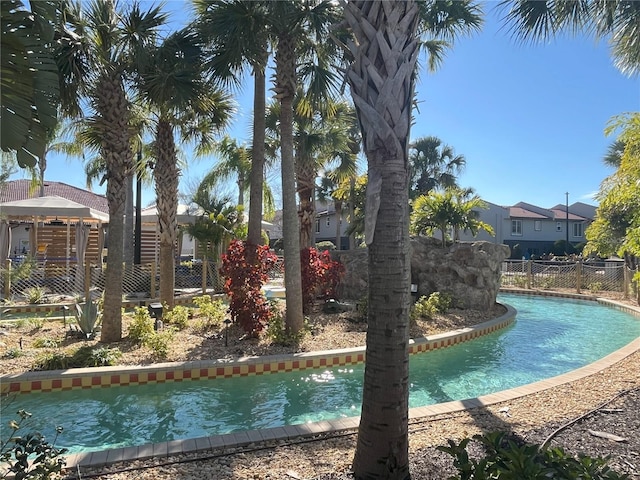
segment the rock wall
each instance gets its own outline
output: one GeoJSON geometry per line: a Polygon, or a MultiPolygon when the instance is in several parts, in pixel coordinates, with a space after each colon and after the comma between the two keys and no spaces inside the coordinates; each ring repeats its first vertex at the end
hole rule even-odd
{"type": "MultiPolygon", "coordinates": [[[[412,250],[411,269],[411,282],[418,287],[417,296],[427,296],[436,291],[450,294],[453,298],[455,307],[470,309],[488,309],[495,303],[500,284],[501,263],[510,255],[510,247],[484,241],[472,242],[457,242],[445,248],[441,248],[439,240],[426,237],[413,237],[411,243],[412,250]]],[[[341,286],[341,298],[358,300],[366,294],[368,281],[367,252],[366,247],[349,251],[333,251],[334,258],[345,264],[346,274],[341,286]]]]}

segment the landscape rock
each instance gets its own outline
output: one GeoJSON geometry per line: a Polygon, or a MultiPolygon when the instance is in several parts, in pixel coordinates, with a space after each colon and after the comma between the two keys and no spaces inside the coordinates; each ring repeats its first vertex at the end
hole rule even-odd
{"type": "MultiPolygon", "coordinates": [[[[510,254],[510,247],[485,241],[471,242],[456,242],[443,248],[437,239],[426,237],[414,237],[411,241],[412,254],[411,263],[411,283],[417,285],[416,298],[429,295],[435,291],[452,295],[454,307],[468,309],[488,309],[494,304],[500,285],[501,264],[510,254]]],[[[341,298],[358,300],[366,295],[368,282],[367,249],[361,248],[349,251],[333,251],[333,257],[345,265],[346,273],[341,285],[341,298]]]]}

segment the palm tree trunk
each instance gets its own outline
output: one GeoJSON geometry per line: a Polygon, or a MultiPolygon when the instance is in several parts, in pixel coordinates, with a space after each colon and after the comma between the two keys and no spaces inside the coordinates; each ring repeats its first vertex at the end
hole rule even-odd
{"type": "Polygon", "coordinates": [[[297,186],[299,201],[298,215],[300,223],[300,249],[310,248],[314,246],[313,238],[314,208],[313,201],[314,189],[314,185],[316,174],[315,169],[307,165],[311,160],[305,161],[298,156],[296,164],[297,170],[297,186]]]}
{"type": "Polygon", "coordinates": [[[334,204],[336,216],[336,249],[341,251],[341,234],[342,212],[342,201],[334,201],[334,204]]]}
{"type": "Polygon", "coordinates": [[[177,212],[179,172],[177,166],[177,158],[173,132],[170,123],[164,120],[160,120],[157,127],[156,138],[156,158],[157,162],[154,172],[159,230],[159,242],[160,300],[162,304],[166,304],[169,309],[173,309],[175,303],[174,298],[175,270],[175,246],[177,238],[177,212]]]}
{"type": "Polygon", "coordinates": [[[283,208],[283,240],[285,259],[286,316],[285,321],[287,330],[293,333],[299,332],[303,326],[302,289],[298,216],[296,205],[296,198],[295,169],[293,150],[293,101],[296,83],[294,39],[287,33],[279,35],[276,57],[276,94],[281,104],[280,122],[281,136],[281,169],[283,208]]]}
{"type": "MultiPolygon", "coordinates": [[[[131,170],[126,177],[126,193],[125,214],[124,237],[124,245],[130,246],[133,245],[134,235],[134,208],[133,195],[134,191],[133,184],[133,170],[131,170]]],[[[135,251],[134,248],[126,248],[124,252],[124,259],[125,267],[130,268],[134,263],[134,255],[135,251]]]]}
{"type": "MultiPolygon", "coordinates": [[[[349,204],[348,206],[349,210],[349,218],[353,221],[355,214],[355,178],[353,175],[349,180],[349,204]]],[[[352,250],[356,248],[355,233],[352,232],[349,236],[349,250],[352,250]]]]}
{"type": "Polygon", "coordinates": [[[109,207],[109,238],[104,297],[103,317],[101,335],[101,342],[114,342],[122,339],[122,319],[121,315],[123,282],[123,237],[124,211],[126,199],[125,181],[127,172],[131,170],[133,163],[133,157],[130,145],[130,136],[128,106],[125,92],[121,79],[116,73],[102,78],[98,90],[97,109],[108,129],[103,136],[101,153],[105,162],[107,173],[107,182],[106,195],[109,207]]]}
{"type": "Polygon", "coordinates": [[[253,106],[254,110],[252,150],[252,160],[250,178],[250,198],[247,241],[248,245],[247,254],[247,260],[251,265],[255,260],[255,250],[250,246],[262,244],[262,222],[265,156],[266,106],[266,76],[264,66],[267,62],[268,52],[265,48],[264,53],[264,62],[254,67],[254,99],[253,106]]]}
{"type": "Polygon", "coordinates": [[[365,238],[369,247],[369,275],[368,320],[362,411],[353,468],[356,479],[410,479],[408,455],[408,409],[410,270],[410,255],[408,201],[408,147],[415,68],[418,51],[416,35],[418,12],[417,4],[411,0],[390,2],[358,0],[346,3],[345,16],[356,38],[351,50],[355,59],[348,73],[351,90],[361,123],[365,150],[369,164],[366,213],[365,238]]]}

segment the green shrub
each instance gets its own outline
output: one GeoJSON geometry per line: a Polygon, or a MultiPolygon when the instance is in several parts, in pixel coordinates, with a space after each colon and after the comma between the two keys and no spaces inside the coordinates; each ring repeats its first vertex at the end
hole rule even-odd
{"type": "Polygon", "coordinates": [[[58,351],[46,353],[36,358],[32,370],[36,370],[40,371],[47,370],[59,370],[71,368],[83,368],[115,365],[122,356],[121,351],[117,348],[112,348],[100,347],[96,348],[86,345],[71,352],[58,351]]]}
{"type": "Polygon", "coordinates": [[[320,251],[324,251],[327,250],[331,251],[336,249],[336,247],[334,243],[330,241],[324,241],[316,243],[315,248],[320,251]]]}
{"type": "Polygon", "coordinates": [[[42,337],[40,338],[36,338],[32,344],[34,348],[57,348],[58,344],[57,340],[50,338],[46,337],[42,337]]]}
{"type": "Polygon", "coordinates": [[[441,445],[438,449],[454,457],[454,464],[460,475],[449,477],[451,480],[492,479],[509,480],[532,479],[568,479],[617,480],[629,479],[627,475],[618,474],[606,465],[609,458],[594,458],[582,455],[575,458],[567,454],[560,448],[542,448],[538,445],[528,444],[513,437],[508,437],[504,432],[495,432],[484,435],[476,435],[472,438],[481,443],[485,451],[485,456],[477,460],[469,457],[466,448],[471,439],[465,438],[458,444],[450,439],[448,448],[441,445]]]}
{"type": "Polygon", "coordinates": [[[173,310],[169,311],[163,309],[163,321],[174,326],[180,330],[187,328],[189,319],[192,313],[191,309],[188,307],[178,305],[173,308],[173,310]]]}
{"type": "Polygon", "coordinates": [[[365,294],[356,304],[356,310],[360,316],[366,320],[368,315],[368,295],[365,294]]]}
{"type": "Polygon", "coordinates": [[[92,349],[90,355],[86,359],[84,365],[86,367],[92,367],[113,366],[122,358],[122,352],[117,347],[113,348],[101,347],[92,349]]]}
{"type": "Polygon", "coordinates": [[[519,288],[526,288],[527,286],[528,281],[526,276],[517,275],[513,277],[513,285],[519,288]]]}
{"type": "Polygon", "coordinates": [[[41,329],[44,324],[44,319],[40,317],[35,317],[31,318],[22,318],[15,320],[14,324],[16,328],[24,328],[41,329]]]}
{"type": "Polygon", "coordinates": [[[35,360],[32,369],[36,371],[51,370],[62,370],[72,368],[70,364],[71,360],[71,356],[59,351],[54,352],[48,352],[38,356],[35,360]]]}
{"type": "Polygon", "coordinates": [[[62,426],[56,426],[56,435],[52,443],[47,442],[44,436],[37,432],[30,432],[23,436],[15,434],[26,420],[31,417],[31,413],[21,409],[17,413],[19,420],[12,420],[8,423],[13,432],[0,446],[0,470],[7,470],[2,478],[6,478],[10,473],[15,479],[34,480],[47,480],[59,477],[66,462],[62,456],[68,449],[55,447],[56,438],[63,432],[62,426]]]}
{"type": "Polygon", "coordinates": [[[25,353],[23,350],[14,347],[9,349],[3,354],[2,358],[9,359],[21,357],[25,355],[25,353]]]}
{"type": "Polygon", "coordinates": [[[266,329],[266,335],[274,344],[288,346],[294,346],[299,344],[310,329],[308,324],[308,320],[305,316],[304,327],[297,333],[293,333],[287,330],[284,318],[281,312],[277,307],[276,302],[271,302],[271,318],[266,329]]]}
{"type": "Polygon", "coordinates": [[[198,315],[201,317],[197,324],[196,329],[202,331],[220,327],[225,318],[227,307],[221,300],[217,300],[213,301],[209,295],[204,295],[202,296],[196,296],[192,299],[194,303],[198,308],[198,315]]]}
{"type": "Polygon", "coordinates": [[[134,310],[134,318],[129,326],[128,333],[130,340],[137,344],[142,344],[145,337],[154,333],[154,322],[149,313],[147,308],[141,307],[136,307],[134,310]]]}
{"type": "Polygon", "coordinates": [[[600,282],[592,282],[587,287],[590,292],[595,294],[603,290],[604,288],[603,284],[600,282]]]}
{"type": "Polygon", "coordinates": [[[144,338],[143,345],[151,349],[156,357],[160,359],[163,359],[167,357],[169,350],[169,345],[173,339],[176,331],[170,327],[157,332],[154,331],[152,334],[148,335],[144,338]]]}
{"type": "Polygon", "coordinates": [[[451,307],[452,299],[450,295],[437,292],[433,292],[428,298],[425,296],[421,296],[412,307],[410,313],[410,318],[412,321],[416,321],[421,318],[431,318],[438,313],[444,313],[451,307]]]}
{"type": "Polygon", "coordinates": [[[43,287],[39,287],[29,287],[23,291],[23,295],[25,296],[26,300],[29,304],[38,304],[43,303],[46,295],[46,289],[43,287]]]}

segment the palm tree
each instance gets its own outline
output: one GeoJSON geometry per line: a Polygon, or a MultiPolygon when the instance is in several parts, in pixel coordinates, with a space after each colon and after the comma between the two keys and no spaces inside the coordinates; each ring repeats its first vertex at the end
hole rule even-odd
{"type": "MultiPolygon", "coordinates": [[[[355,173],[355,156],[350,153],[350,138],[348,134],[350,124],[355,123],[355,113],[347,102],[334,100],[330,98],[325,100],[316,108],[311,107],[302,90],[298,89],[294,102],[294,134],[296,181],[299,204],[298,210],[300,243],[302,249],[313,246],[313,227],[315,220],[314,198],[316,189],[316,179],[320,170],[330,167],[338,161],[337,167],[333,174],[336,179],[355,173]]],[[[279,128],[280,106],[278,101],[269,106],[267,118],[268,137],[273,139],[275,145],[279,145],[279,128]]]]}
{"type": "Polygon", "coordinates": [[[457,186],[456,176],[464,169],[466,162],[464,156],[455,154],[453,148],[445,144],[436,136],[421,137],[410,145],[409,161],[411,166],[410,195],[412,199],[420,195],[425,194],[436,188],[452,188],[457,186]]]}
{"type": "Polygon", "coordinates": [[[623,154],[625,149],[625,143],[620,140],[615,140],[610,144],[604,157],[603,158],[603,163],[608,166],[616,168],[619,168],[621,163],[623,154]]]}
{"type": "Polygon", "coordinates": [[[483,229],[493,235],[493,230],[491,226],[479,220],[477,209],[486,208],[486,204],[470,189],[449,188],[441,192],[432,191],[425,195],[421,195],[415,199],[410,219],[410,230],[416,234],[433,234],[437,229],[441,232],[442,248],[446,247],[447,233],[451,227],[453,231],[453,240],[459,240],[459,231],[469,231],[475,236],[479,230],[483,229]]]}
{"type": "Polygon", "coordinates": [[[217,196],[211,184],[205,182],[201,182],[191,201],[202,209],[203,214],[196,219],[195,223],[187,226],[186,231],[197,240],[204,251],[205,257],[212,259],[219,258],[226,242],[227,246],[229,242],[235,235],[234,229],[242,222],[242,210],[232,204],[230,198],[217,196]]]}
{"type": "MultiPolygon", "coordinates": [[[[238,189],[238,206],[244,207],[245,203],[245,194],[249,191],[251,174],[253,168],[252,163],[252,150],[243,145],[238,146],[235,140],[225,136],[221,141],[217,142],[210,146],[198,148],[196,152],[198,156],[206,155],[210,153],[216,153],[221,157],[219,163],[205,175],[201,182],[201,186],[207,186],[211,188],[219,183],[232,177],[236,177],[236,182],[238,189]]],[[[262,181],[263,191],[261,197],[265,218],[275,211],[273,193],[267,182],[262,181]]]]}
{"type": "Polygon", "coordinates": [[[287,330],[293,333],[299,332],[303,326],[302,287],[300,264],[300,250],[299,227],[296,203],[295,179],[291,172],[295,172],[293,118],[293,106],[297,85],[297,55],[301,54],[303,45],[317,45],[321,42],[325,42],[329,32],[330,22],[335,19],[335,5],[329,1],[311,2],[281,1],[269,3],[272,34],[276,39],[276,82],[274,90],[280,103],[280,141],[283,212],[283,242],[285,254],[286,322],[287,330]]]}
{"type": "Polygon", "coordinates": [[[365,374],[362,411],[357,447],[353,465],[356,478],[391,478],[404,479],[409,477],[408,448],[408,362],[410,278],[407,155],[412,102],[414,95],[414,78],[419,50],[417,41],[418,7],[414,1],[378,2],[357,1],[346,3],[345,16],[356,40],[352,49],[354,60],[348,73],[351,90],[361,124],[364,147],[369,164],[365,240],[369,248],[369,277],[368,320],[365,374]],[[366,80],[375,72],[376,82],[366,80]],[[368,35],[376,31],[380,35],[368,35]],[[384,92],[395,92],[386,96],[384,92]]]}
{"type": "Polygon", "coordinates": [[[126,196],[126,179],[133,168],[131,113],[125,80],[134,69],[136,54],[153,42],[158,28],[167,19],[157,6],[146,12],[141,12],[137,3],[132,4],[126,13],[118,10],[113,0],[87,2],[85,11],[77,4],[69,4],[65,15],[78,41],[63,46],[56,54],[63,73],[62,100],[68,111],[80,114],[82,103],[89,106],[90,114],[86,120],[101,138],[99,150],[100,156],[106,167],[106,195],[109,206],[109,252],[104,282],[110,287],[105,290],[101,339],[105,342],[119,341],[122,335],[122,319],[121,314],[123,269],[123,221],[126,196]]]}
{"type": "Polygon", "coordinates": [[[491,235],[496,235],[492,226],[480,220],[479,216],[480,214],[479,210],[487,208],[487,204],[478,196],[472,188],[466,189],[456,189],[455,197],[456,205],[456,214],[451,224],[454,231],[454,241],[459,241],[460,236],[460,232],[469,232],[475,237],[480,230],[484,230],[491,235]]]}
{"type": "Polygon", "coordinates": [[[611,47],[611,52],[615,65],[622,73],[631,77],[640,73],[640,35],[637,28],[640,23],[640,3],[633,0],[613,0],[609,1],[595,0],[557,1],[547,0],[502,0],[497,7],[505,13],[503,20],[515,37],[521,40],[545,40],[560,32],[567,31],[572,32],[583,31],[593,35],[598,39],[607,39],[611,47]]]}
{"type": "Polygon", "coordinates": [[[248,182],[251,171],[251,159],[250,150],[244,145],[239,146],[235,140],[225,136],[221,141],[214,144],[211,151],[217,153],[220,157],[220,162],[204,177],[203,182],[212,185],[219,181],[235,177],[238,189],[238,205],[245,205],[244,195],[248,187],[248,182]]]}
{"type": "MultiPolygon", "coordinates": [[[[458,24],[445,15],[437,15],[419,26],[422,11],[418,3],[410,0],[389,2],[358,0],[344,3],[346,23],[356,39],[348,46],[354,58],[347,75],[362,131],[364,148],[368,161],[368,180],[365,231],[365,240],[369,248],[369,284],[366,358],[362,412],[353,467],[356,478],[409,479],[408,442],[408,362],[410,279],[408,194],[409,176],[408,152],[415,77],[420,45],[418,34],[456,33],[458,24]]],[[[467,10],[476,9],[470,2],[426,2],[436,11],[458,3],[467,10]]],[[[460,5],[453,5],[456,11],[460,5]]]]}
{"type": "MultiPolygon", "coordinates": [[[[205,42],[211,46],[209,66],[216,77],[238,82],[246,66],[251,69],[254,80],[252,157],[251,161],[249,218],[248,223],[248,245],[258,245],[262,243],[261,230],[263,207],[262,200],[265,164],[265,122],[266,100],[266,70],[269,57],[270,33],[267,20],[269,1],[221,0],[192,0],[197,17],[195,27],[205,42]]],[[[254,249],[248,248],[248,254],[253,257],[254,249]]]]}
{"type": "Polygon", "coordinates": [[[159,47],[149,49],[150,54],[144,62],[137,79],[142,98],[156,117],[155,138],[155,163],[154,174],[158,215],[159,239],[160,301],[171,309],[174,305],[175,247],[177,236],[177,217],[179,172],[175,136],[178,131],[184,140],[195,140],[200,144],[211,144],[213,140],[210,136],[211,132],[221,130],[228,121],[233,106],[226,94],[210,85],[202,70],[203,56],[195,35],[186,29],[168,36],[159,47]]]}

